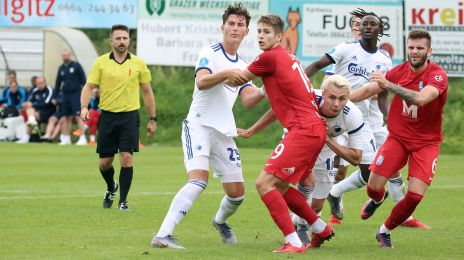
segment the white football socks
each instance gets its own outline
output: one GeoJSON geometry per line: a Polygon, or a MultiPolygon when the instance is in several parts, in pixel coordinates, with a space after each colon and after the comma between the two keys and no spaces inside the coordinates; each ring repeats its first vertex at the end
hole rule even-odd
{"type": "Polygon", "coordinates": [[[222,224],[226,222],[227,218],[228,218],[235,213],[243,201],[245,196],[241,196],[236,198],[231,198],[226,195],[225,195],[222,200],[220,204],[220,206],[215,216],[214,221],[219,224],[222,224]]]}
{"type": "Polygon", "coordinates": [[[358,189],[366,185],[361,175],[361,171],[358,169],[349,176],[343,180],[336,184],[331,187],[330,193],[332,196],[337,197],[337,198],[341,196],[345,193],[352,190],[358,189]]]}
{"type": "Polygon", "coordinates": [[[401,176],[398,176],[400,177],[389,179],[388,182],[388,188],[392,199],[397,203],[404,198],[404,197],[406,193],[406,188],[404,184],[403,180],[401,176]]]}
{"type": "Polygon", "coordinates": [[[178,192],[172,200],[171,205],[165,218],[156,236],[159,237],[164,237],[168,235],[172,235],[175,227],[182,219],[185,216],[192,206],[194,201],[198,198],[202,191],[206,190],[207,184],[205,181],[196,179],[190,179],[188,183],[183,186],[178,192]]]}
{"type": "Polygon", "coordinates": [[[294,233],[289,234],[286,236],[285,237],[285,242],[288,243],[289,243],[296,247],[302,247],[303,245],[303,244],[298,236],[296,232],[292,232],[294,233]]]}
{"type": "Polygon", "coordinates": [[[313,232],[318,233],[319,233],[323,232],[327,224],[319,218],[311,225],[311,227],[313,231],[313,232]]]}
{"type": "Polygon", "coordinates": [[[390,234],[391,230],[390,230],[387,228],[386,227],[383,223],[379,230],[379,233],[383,233],[390,234]]]}

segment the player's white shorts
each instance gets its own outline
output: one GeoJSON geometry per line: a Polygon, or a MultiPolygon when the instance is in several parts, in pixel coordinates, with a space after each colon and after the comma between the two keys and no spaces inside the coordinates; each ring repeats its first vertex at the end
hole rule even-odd
{"type": "Polygon", "coordinates": [[[183,121],[182,128],[182,140],[184,155],[184,162],[187,172],[198,169],[209,171],[209,165],[210,163],[214,170],[214,177],[220,178],[222,183],[239,182],[244,182],[241,165],[240,154],[238,149],[232,137],[226,136],[213,128],[185,120],[183,121]]]}
{"type": "Polygon", "coordinates": [[[312,171],[315,181],[315,185],[314,190],[311,196],[316,199],[324,199],[327,197],[330,190],[334,182],[335,177],[335,173],[332,171],[333,167],[333,161],[335,153],[325,144],[319,155],[312,171]]]}
{"type": "Polygon", "coordinates": [[[374,136],[377,149],[377,151],[380,147],[385,141],[388,135],[388,131],[386,127],[384,127],[380,126],[380,127],[371,128],[374,136]]]}
{"type": "Polygon", "coordinates": [[[315,181],[315,186],[312,194],[312,198],[317,199],[326,199],[334,183],[330,182],[315,181]]]}

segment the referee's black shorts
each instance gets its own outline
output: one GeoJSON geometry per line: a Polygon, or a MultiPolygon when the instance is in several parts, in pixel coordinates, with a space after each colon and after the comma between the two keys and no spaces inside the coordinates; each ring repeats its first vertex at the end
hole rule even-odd
{"type": "Polygon", "coordinates": [[[112,157],[119,152],[138,152],[139,148],[139,134],[140,118],[138,110],[127,112],[120,112],[116,113],[107,111],[102,111],[99,119],[98,126],[97,152],[100,156],[100,158],[112,157]]]}

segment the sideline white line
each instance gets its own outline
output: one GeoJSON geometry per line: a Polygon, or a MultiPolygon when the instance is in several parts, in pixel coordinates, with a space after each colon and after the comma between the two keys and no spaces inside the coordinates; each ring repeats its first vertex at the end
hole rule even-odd
{"type": "MultiPolygon", "coordinates": [[[[30,190],[5,190],[0,192],[0,201],[11,200],[31,200],[54,199],[82,198],[99,197],[102,195],[99,193],[83,193],[68,195],[39,195],[10,196],[6,196],[5,193],[22,193],[37,192],[30,190]]],[[[168,196],[176,195],[177,191],[173,192],[131,192],[130,195],[133,196],[168,196]]],[[[464,189],[464,184],[456,185],[446,185],[434,186],[433,185],[428,189],[433,190],[447,190],[464,189]]],[[[224,191],[205,191],[201,194],[213,195],[220,194],[224,194],[224,191]]],[[[250,194],[257,193],[257,192],[253,190],[246,193],[250,194]]]]}
{"type": "MultiPolygon", "coordinates": [[[[0,196],[0,200],[30,200],[53,199],[60,199],[77,198],[81,198],[86,197],[84,198],[95,197],[99,197],[103,194],[97,193],[79,193],[81,194],[63,195],[38,195],[16,196],[0,196]]],[[[177,191],[175,192],[131,192],[130,195],[133,196],[159,196],[176,195],[177,191]]],[[[201,194],[211,195],[220,194],[224,194],[224,191],[205,191],[201,194]]],[[[255,191],[247,193],[257,193],[255,191]]]]}

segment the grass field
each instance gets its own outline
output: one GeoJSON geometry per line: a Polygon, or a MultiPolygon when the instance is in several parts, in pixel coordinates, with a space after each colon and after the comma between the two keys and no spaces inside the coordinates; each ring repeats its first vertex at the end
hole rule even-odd
{"type": "MultiPolygon", "coordinates": [[[[425,223],[432,226],[433,230],[420,230],[405,228],[397,228],[391,236],[396,249],[390,250],[381,249],[374,238],[376,230],[391,210],[392,201],[388,200],[370,220],[362,221],[359,215],[360,209],[366,198],[365,189],[346,194],[344,201],[346,210],[344,224],[335,227],[336,237],[317,250],[309,251],[303,255],[278,255],[270,253],[282,243],[282,235],[273,223],[254,188],[254,181],[270,150],[258,149],[242,149],[241,154],[247,190],[246,200],[237,214],[229,221],[238,237],[239,244],[231,246],[223,244],[210,222],[223,195],[221,185],[217,179],[210,179],[209,186],[177,228],[175,234],[186,250],[163,250],[150,248],[150,241],[160,225],[175,193],[186,181],[182,160],[181,147],[145,147],[135,157],[135,176],[129,199],[130,212],[121,212],[114,209],[103,209],[101,205],[105,185],[97,169],[97,156],[92,147],[61,147],[50,144],[35,144],[19,145],[0,142],[0,259],[70,258],[87,259],[104,258],[139,259],[285,259],[289,258],[360,259],[463,259],[464,209],[462,199],[464,188],[464,155],[442,155],[439,159],[438,169],[434,182],[414,215],[425,223]]],[[[323,216],[327,220],[328,214],[325,208],[323,216]]]]}

